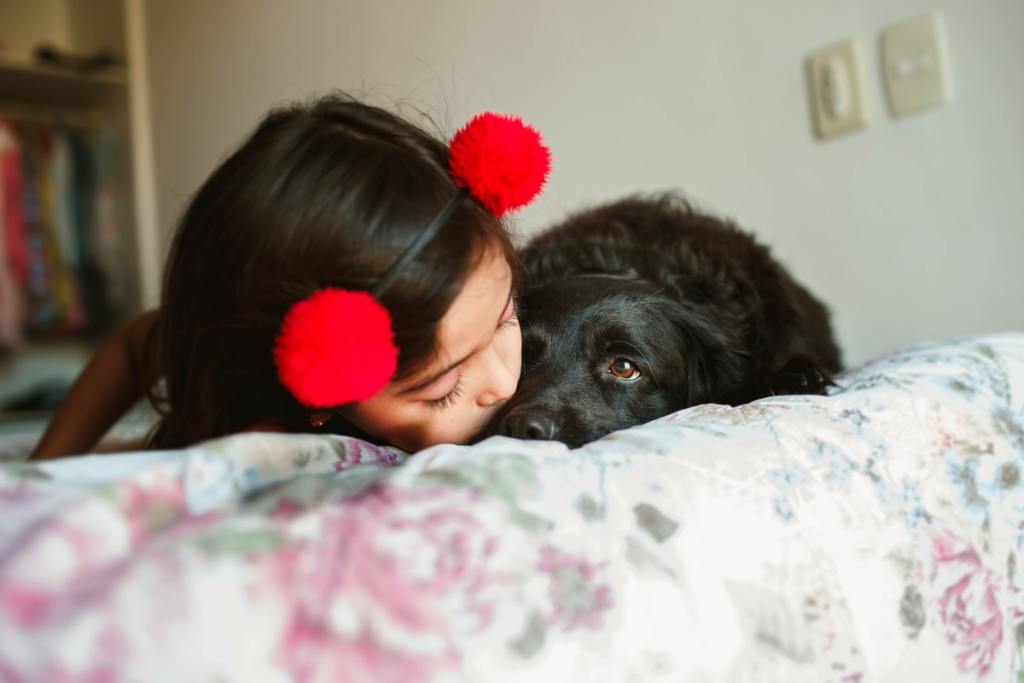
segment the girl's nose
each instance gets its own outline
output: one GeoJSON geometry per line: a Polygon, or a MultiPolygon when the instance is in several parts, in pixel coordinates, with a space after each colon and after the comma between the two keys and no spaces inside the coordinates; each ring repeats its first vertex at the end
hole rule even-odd
{"type": "Polygon", "coordinates": [[[519,377],[519,369],[516,363],[509,363],[497,350],[492,349],[489,355],[489,362],[482,368],[485,373],[485,384],[477,400],[478,404],[482,407],[487,407],[510,398],[516,390],[519,377]]]}

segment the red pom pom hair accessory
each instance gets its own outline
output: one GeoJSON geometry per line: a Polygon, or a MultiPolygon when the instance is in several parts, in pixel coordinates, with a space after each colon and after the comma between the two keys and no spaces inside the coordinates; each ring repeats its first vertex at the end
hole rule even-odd
{"type": "Polygon", "coordinates": [[[484,113],[475,117],[453,137],[449,147],[451,173],[457,184],[468,189],[488,210],[498,217],[529,203],[539,194],[550,170],[550,152],[535,129],[524,123],[519,118],[491,113],[484,113]]]}
{"type": "Polygon", "coordinates": [[[295,304],[285,316],[273,353],[280,381],[302,404],[315,409],[329,409],[373,397],[395,377],[399,352],[394,340],[390,315],[379,299],[411,260],[415,258],[443,226],[468,192],[498,218],[529,203],[539,194],[550,171],[550,153],[536,130],[518,118],[488,112],[478,115],[455,134],[449,146],[449,168],[459,191],[413,241],[369,293],[328,287],[295,304]]]}

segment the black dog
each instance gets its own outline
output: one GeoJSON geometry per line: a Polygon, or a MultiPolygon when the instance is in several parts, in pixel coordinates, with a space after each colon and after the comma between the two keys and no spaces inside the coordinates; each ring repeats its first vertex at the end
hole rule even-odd
{"type": "Polygon", "coordinates": [[[519,438],[558,440],[575,447],[613,431],[645,422],[691,405],[711,402],[737,404],[779,393],[822,393],[840,367],[840,353],[833,338],[827,308],[796,282],[752,237],[731,224],[696,211],[675,194],[647,198],[633,197],[577,214],[533,240],[521,253],[528,272],[528,285],[519,302],[523,336],[523,371],[517,391],[492,424],[491,431],[519,438]]]}

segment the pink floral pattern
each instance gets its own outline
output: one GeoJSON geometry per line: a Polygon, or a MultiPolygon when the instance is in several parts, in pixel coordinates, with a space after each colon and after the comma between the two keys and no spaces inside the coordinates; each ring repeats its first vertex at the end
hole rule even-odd
{"type": "Polygon", "coordinates": [[[962,671],[983,676],[989,673],[998,650],[1004,639],[1003,626],[1002,582],[994,572],[984,566],[978,552],[963,540],[947,531],[933,536],[934,562],[930,580],[938,595],[937,606],[947,641],[953,648],[958,665],[962,671]]]}
{"type": "Polygon", "coordinates": [[[457,666],[459,659],[454,633],[448,631],[445,614],[449,609],[473,616],[470,629],[486,628],[495,606],[486,596],[487,589],[502,578],[490,562],[498,542],[496,530],[491,530],[473,513],[477,496],[469,491],[427,489],[415,491],[381,484],[321,516],[316,538],[293,544],[263,560],[269,580],[256,588],[272,588],[285,610],[286,622],[277,657],[296,680],[354,681],[375,680],[415,683],[429,678],[428,673],[457,666]],[[429,653],[405,653],[395,643],[426,636],[435,642],[429,653]],[[343,617],[324,612],[324,605],[340,604],[346,613],[343,617]],[[405,538],[419,545],[393,545],[394,538],[405,538]],[[381,630],[392,632],[392,645],[381,637],[381,630]]]}

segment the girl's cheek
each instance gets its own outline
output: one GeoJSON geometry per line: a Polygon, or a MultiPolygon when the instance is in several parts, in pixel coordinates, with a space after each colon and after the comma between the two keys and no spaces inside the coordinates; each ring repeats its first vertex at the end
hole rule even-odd
{"type": "Polygon", "coordinates": [[[463,440],[457,422],[446,420],[442,421],[434,421],[428,424],[424,425],[422,431],[417,435],[419,438],[419,448],[424,448],[441,443],[459,443],[463,440]]]}
{"type": "Polygon", "coordinates": [[[522,354],[522,340],[520,328],[518,326],[508,334],[506,339],[500,340],[499,352],[505,365],[518,376],[521,370],[522,354]]]}

